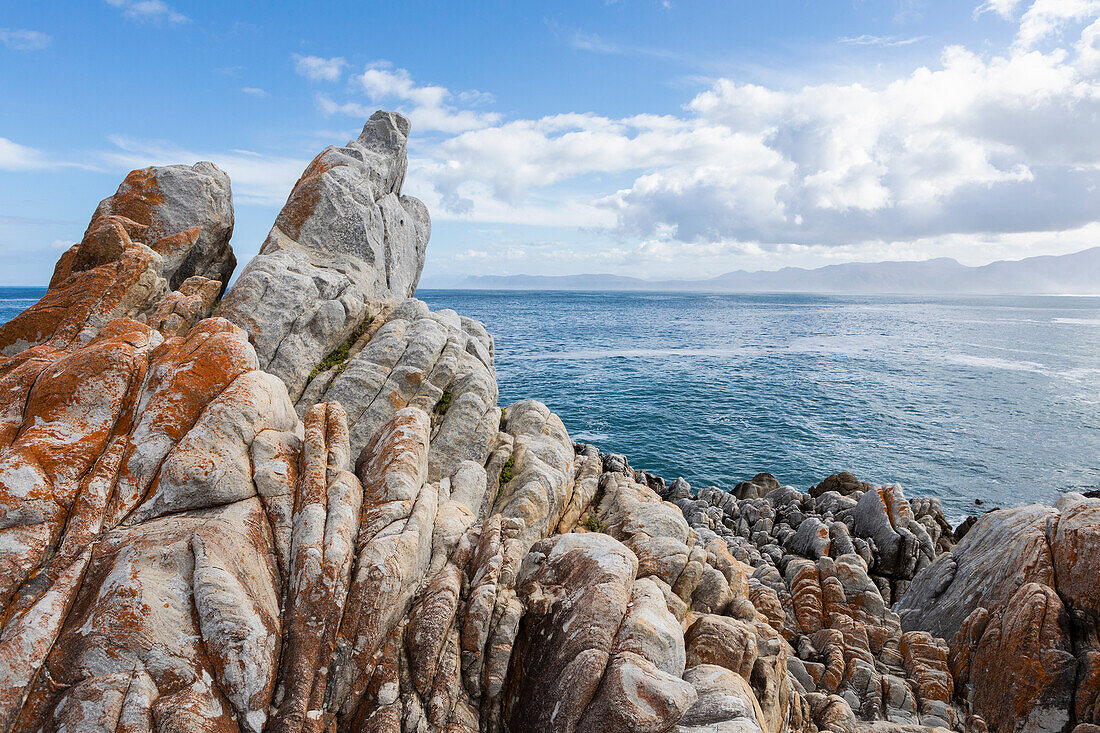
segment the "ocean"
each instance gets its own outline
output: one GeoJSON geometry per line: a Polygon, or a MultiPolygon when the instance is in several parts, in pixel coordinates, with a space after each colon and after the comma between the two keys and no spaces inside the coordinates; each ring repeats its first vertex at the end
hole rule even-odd
{"type": "Polygon", "coordinates": [[[865,481],[901,483],[909,496],[937,495],[953,522],[992,507],[1054,501],[1062,491],[1100,489],[1100,297],[918,297],[422,290],[417,295],[434,309],[448,307],[484,322],[494,337],[501,405],[527,398],[539,399],[560,415],[573,438],[628,457],[632,465],[671,479],[681,475],[697,488],[714,485],[727,489],[763,470],[803,490],[834,472],[848,469],[865,481]]]}
{"type": "MultiPolygon", "coordinates": [[[[991,507],[1054,501],[1062,491],[1100,489],[1100,297],[908,297],[421,290],[417,295],[434,309],[449,308],[484,322],[494,336],[501,405],[528,398],[541,400],[561,416],[574,439],[628,456],[632,465],[671,479],[681,475],[698,488],[713,485],[728,489],[764,470],[803,490],[832,473],[847,469],[866,481],[901,483],[909,496],[937,495],[953,522],[991,507]]],[[[6,321],[40,297],[45,288],[0,288],[0,321],[6,321]]]]}

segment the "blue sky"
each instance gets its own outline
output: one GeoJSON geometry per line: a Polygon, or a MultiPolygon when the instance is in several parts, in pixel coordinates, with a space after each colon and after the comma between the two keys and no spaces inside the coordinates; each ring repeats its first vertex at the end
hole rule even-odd
{"type": "Polygon", "coordinates": [[[98,200],[112,193],[126,171],[143,165],[214,160],[233,178],[237,221],[233,244],[241,261],[254,254],[297,175],[321,148],[353,138],[367,115],[376,108],[400,109],[414,121],[406,193],[423,198],[434,216],[425,282],[472,274],[612,272],[647,277],[703,277],[734,269],[951,256],[968,263],[1073,251],[1100,243],[1100,135],[1100,0],[838,1],[771,2],[652,0],[534,3],[197,3],[180,0],[91,0],[6,5],[0,21],[0,285],[45,283],[59,253],[81,235],[98,200]]]}

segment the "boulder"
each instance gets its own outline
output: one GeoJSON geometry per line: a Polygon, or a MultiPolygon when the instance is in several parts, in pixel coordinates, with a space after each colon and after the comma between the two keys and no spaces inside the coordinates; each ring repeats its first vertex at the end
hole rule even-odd
{"type": "Polygon", "coordinates": [[[979,607],[990,609],[1003,608],[1021,586],[1033,581],[1052,588],[1055,575],[1050,547],[1046,538],[1047,526],[1058,514],[1052,507],[1032,506],[994,511],[983,515],[952,552],[942,555],[916,575],[908,591],[895,606],[905,630],[923,630],[943,639],[953,639],[966,618],[979,607]]]}
{"type": "MultiPolygon", "coordinates": [[[[639,561],[621,542],[601,533],[559,535],[536,543],[524,561],[517,584],[526,609],[513,650],[503,714],[511,729],[574,731],[595,696],[611,657],[616,633],[625,615],[639,561]]],[[[668,702],[661,702],[662,709],[668,709],[668,702]]]]}
{"type": "Polygon", "coordinates": [[[228,175],[210,163],[202,162],[189,166],[153,167],[130,172],[114,195],[100,202],[82,239],[63,254],[56,265],[47,293],[35,304],[0,327],[0,354],[12,356],[38,344],[49,343],[56,348],[83,347],[114,319],[128,318],[158,326],[175,315],[166,326],[169,335],[180,335],[207,313],[231,276],[236,263],[229,242],[233,227],[233,209],[228,175]],[[183,292],[171,305],[164,303],[177,288],[183,292]]]}

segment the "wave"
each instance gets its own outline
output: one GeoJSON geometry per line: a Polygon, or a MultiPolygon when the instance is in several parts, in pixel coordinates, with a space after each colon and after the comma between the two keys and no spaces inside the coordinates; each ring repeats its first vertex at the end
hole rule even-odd
{"type": "Polygon", "coordinates": [[[598,432],[581,430],[572,434],[571,437],[574,441],[583,442],[595,443],[608,441],[610,438],[609,434],[598,432]]]}
{"type": "Polygon", "coordinates": [[[1044,374],[1049,374],[1049,370],[1042,364],[1030,361],[1014,361],[992,357],[984,357],[962,354],[948,354],[946,360],[959,365],[980,368],[1011,371],[1020,371],[1044,374]]]}
{"type": "Polygon", "coordinates": [[[1081,318],[1063,317],[1053,318],[1051,322],[1065,324],[1083,325],[1100,326],[1100,318],[1081,318]]]}

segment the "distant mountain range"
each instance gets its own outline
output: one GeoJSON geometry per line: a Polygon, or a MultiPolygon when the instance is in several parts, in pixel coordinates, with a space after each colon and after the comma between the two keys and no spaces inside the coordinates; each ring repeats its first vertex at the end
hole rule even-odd
{"type": "Polygon", "coordinates": [[[494,275],[472,276],[456,281],[422,282],[423,287],[448,287],[460,289],[555,290],[602,291],[613,290],[731,292],[802,292],[848,294],[1100,294],[1100,246],[1061,256],[1039,256],[1016,261],[999,261],[979,267],[966,266],[949,257],[922,261],[837,264],[811,269],[789,267],[774,271],[735,271],[705,280],[651,280],[608,274],[590,274],[566,276],[494,275]]]}

